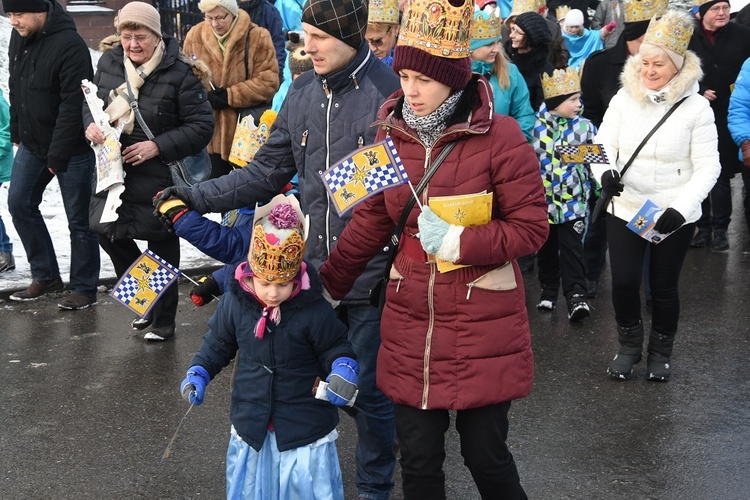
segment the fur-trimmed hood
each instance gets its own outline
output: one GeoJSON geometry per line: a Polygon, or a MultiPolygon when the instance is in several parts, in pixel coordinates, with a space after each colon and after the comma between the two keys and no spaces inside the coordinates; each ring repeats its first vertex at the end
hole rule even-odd
{"type": "MultiPolygon", "coordinates": [[[[703,76],[700,60],[694,52],[687,50],[683,66],[665,88],[665,105],[670,106],[686,95],[698,91],[698,83],[703,76]]],[[[644,85],[640,72],[642,61],[641,55],[637,54],[627,60],[621,76],[622,87],[636,101],[643,104],[653,103],[648,95],[649,90],[644,85]]]]}

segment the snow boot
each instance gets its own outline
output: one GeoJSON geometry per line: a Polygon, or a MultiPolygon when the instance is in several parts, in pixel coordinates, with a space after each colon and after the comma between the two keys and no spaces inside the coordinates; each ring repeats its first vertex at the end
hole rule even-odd
{"type": "Polygon", "coordinates": [[[568,318],[570,322],[576,322],[590,316],[590,308],[583,293],[574,293],[568,300],[568,318]]]}
{"type": "Polygon", "coordinates": [[[649,338],[647,363],[648,379],[650,381],[666,382],[670,380],[672,367],[671,360],[671,356],[675,335],[675,333],[667,334],[663,334],[651,329],[649,338]]]}
{"type": "Polygon", "coordinates": [[[541,283],[541,291],[540,298],[536,306],[539,311],[551,311],[555,309],[558,295],[559,283],[547,283],[549,284],[541,283]]]}
{"type": "Polygon", "coordinates": [[[627,327],[617,325],[619,343],[620,347],[618,352],[610,363],[607,370],[608,375],[614,378],[624,380],[630,378],[633,372],[633,366],[641,361],[644,333],[643,324],[639,321],[638,325],[627,327]]]}

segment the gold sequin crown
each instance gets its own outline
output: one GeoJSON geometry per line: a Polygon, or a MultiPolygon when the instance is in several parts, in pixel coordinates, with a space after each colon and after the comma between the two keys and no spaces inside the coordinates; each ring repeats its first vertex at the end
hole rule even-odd
{"type": "Polygon", "coordinates": [[[546,0],[514,0],[512,10],[508,18],[519,15],[526,12],[530,12],[541,13],[546,7],[546,0]]]}
{"type": "Polygon", "coordinates": [[[566,16],[571,9],[568,5],[564,5],[559,7],[556,9],[556,18],[558,22],[564,20],[566,16]]]}
{"type": "Polygon", "coordinates": [[[686,53],[687,47],[694,30],[694,25],[690,16],[682,12],[671,10],[664,15],[651,20],[642,43],[647,43],[661,47],[672,51],[682,56],[686,53]]]}
{"type": "Polygon", "coordinates": [[[465,0],[462,5],[455,7],[446,0],[411,0],[404,11],[400,30],[397,45],[415,47],[437,57],[456,59],[468,57],[470,49],[470,33],[474,9],[472,0],[465,0]]]}
{"type": "Polygon", "coordinates": [[[542,86],[545,99],[560,96],[573,94],[581,91],[580,80],[580,75],[577,69],[569,66],[567,69],[558,69],[554,70],[551,76],[545,73],[542,76],[542,86]]]}
{"type": "Polygon", "coordinates": [[[399,15],[398,0],[370,0],[368,10],[368,23],[376,23],[399,24],[399,15]]]}
{"type": "Polygon", "coordinates": [[[624,20],[629,23],[641,21],[648,21],[655,16],[663,15],[667,11],[669,0],[624,0],[624,20]]]}
{"type": "Polygon", "coordinates": [[[269,204],[262,207],[256,207],[256,212],[248,258],[249,265],[256,277],[272,283],[282,283],[290,281],[299,273],[302,264],[309,222],[303,215],[296,199],[282,195],[278,195],[269,204]],[[294,227],[287,227],[275,221],[281,218],[287,213],[286,219],[295,222],[294,227]],[[294,217],[287,216],[290,211],[296,212],[294,217]]]}
{"type": "Polygon", "coordinates": [[[491,13],[487,13],[483,11],[475,11],[473,23],[471,27],[471,40],[476,41],[490,40],[497,39],[501,36],[502,20],[500,16],[500,9],[496,9],[491,13]]]}

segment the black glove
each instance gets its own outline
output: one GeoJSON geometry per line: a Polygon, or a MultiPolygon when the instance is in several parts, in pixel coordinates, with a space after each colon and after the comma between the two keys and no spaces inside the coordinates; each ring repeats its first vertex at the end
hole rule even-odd
{"type": "Polygon", "coordinates": [[[673,232],[680,228],[685,222],[685,218],[676,210],[670,207],[665,210],[659,218],[653,229],[662,234],[668,234],[673,232]]]}
{"type": "Polygon", "coordinates": [[[164,190],[157,192],[153,198],[152,203],[155,208],[158,208],[161,203],[172,198],[179,198],[188,209],[192,209],[190,202],[190,195],[189,197],[190,187],[172,186],[164,189],[164,190]]]}
{"type": "Polygon", "coordinates": [[[221,294],[221,292],[215,280],[211,275],[198,280],[199,285],[193,287],[190,293],[190,298],[195,305],[199,307],[208,303],[221,294]]]}
{"type": "Polygon", "coordinates": [[[619,196],[624,189],[624,184],[620,180],[620,175],[617,171],[610,169],[604,172],[601,179],[602,192],[610,197],[619,196]]]}
{"type": "Polygon", "coordinates": [[[172,197],[167,200],[160,200],[157,205],[153,213],[166,226],[168,230],[173,231],[174,223],[183,215],[189,211],[184,202],[180,198],[172,197]]]}
{"type": "Polygon", "coordinates": [[[229,107],[227,89],[219,87],[207,93],[207,98],[209,102],[214,110],[219,110],[224,109],[229,107]]]}

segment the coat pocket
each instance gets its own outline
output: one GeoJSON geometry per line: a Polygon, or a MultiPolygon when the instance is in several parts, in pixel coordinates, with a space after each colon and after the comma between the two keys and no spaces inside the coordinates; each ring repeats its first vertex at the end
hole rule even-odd
{"type": "Polygon", "coordinates": [[[517,289],[517,284],[514,269],[510,261],[482,275],[470,283],[466,285],[468,289],[466,299],[469,300],[474,287],[491,291],[507,291],[517,289]]]}

